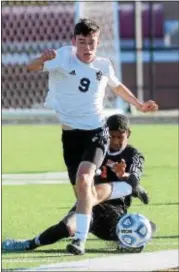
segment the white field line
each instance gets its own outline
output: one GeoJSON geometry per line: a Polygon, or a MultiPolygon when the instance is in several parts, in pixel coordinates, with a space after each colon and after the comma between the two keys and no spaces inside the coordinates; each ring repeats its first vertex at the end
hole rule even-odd
{"type": "Polygon", "coordinates": [[[178,267],[178,250],[166,250],[164,251],[151,252],[136,254],[120,254],[117,256],[111,256],[98,258],[88,259],[80,261],[66,262],[58,263],[43,265],[33,268],[21,269],[15,271],[150,271],[173,268],[178,267]]]}
{"type": "Polygon", "coordinates": [[[24,185],[43,184],[57,184],[70,183],[68,177],[67,172],[59,172],[55,173],[47,173],[29,174],[3,174],[2,177],[2,184],[3,186],[20,185],[24,185]]]}
{"type": "Polygon", "coordinates": [[[60,179],[68,179],[68,175],[67,172],[49,172],[45,173],[38,173],[18,174],[2,174],[2,180],[22,180],[26,179],[26,180],[30,179],[46,180],[50,179],[54,180],[53,179],[57,180],[60,179]]]}
{"type": "Polygon", "coordinates": [[[52,184],[60,184],[69,183],[69,184],[71,183],[67,180],[31,180],[15,181],[17,180],[13,181],[8,181],[8,180],[6,181],[2,181],[2,186],[11,186],[32,185],[37,185],[52,184]]]}

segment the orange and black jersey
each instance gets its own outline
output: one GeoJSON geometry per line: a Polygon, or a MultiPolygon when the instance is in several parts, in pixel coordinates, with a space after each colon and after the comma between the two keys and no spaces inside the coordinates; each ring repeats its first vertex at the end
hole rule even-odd
{"type": "Polygon", "coordinates": [[[104,203],[112,205],[116,207],[122,207],[125,209],[129,208],[131,206],[133,193],[134,193],[137,185],[139,184],[140,178],[143,172],[144,164],[144,157],[142,153],[141,153],[135,148],[131,145],[127,145],[125,149],[120,153],[121,152],[110,154],[109,152],[107,153],[99,172],[101,173],[95,176],[95,184],[106,183],[110,182],[125,181],[129,183],[132,187],[133,191],[132,195],[127,196],[123,198],[121,198],[110,200],[105,201],[104,203]],[[128,178],[120,178],[116,176],[116,175],[108,165],[107,167],[107,160],[111,160],[115,162],[120,162],[122,158],[123,159],[124,159],[126,163],[126,172],[130,174],[128,178]]]}
{"type": "Polygon", "coordinates": [[[138,183],[143,172],[144,164],[144,157],[142,153],[141,153],[135,148],[131,145],[127,145],[125,149],[120,153],[120,152],[111,153],[108,151],[101,167],[99,175],[95,175],[95,183],[111,182],[115,181],[119,181],[123,180],[124,182],[124,178],[121,179],[118,177],[116,175],[112,170],[107,164],[107,160],[111,160],[115,162],[120,162],[123,158],[125,161],[127,166],[126,167],[126,172],[130,174],[131,178],[134,178],[136,181],[138,183]]]}

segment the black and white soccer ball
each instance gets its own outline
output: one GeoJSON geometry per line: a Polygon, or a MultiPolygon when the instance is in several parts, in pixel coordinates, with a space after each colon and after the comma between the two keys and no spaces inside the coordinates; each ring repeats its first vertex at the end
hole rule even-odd
{"type": "Polygon", "coordinates": [[[119,220],[119,221],[117,225],[116,232],[119,239],[122,244],[127,247],[138,247],[145,246],[151,238],[152,236],[152,227],[150,222],[149,219],[142,215],[138,213],[130,213],[125,215],[119,220]]]}

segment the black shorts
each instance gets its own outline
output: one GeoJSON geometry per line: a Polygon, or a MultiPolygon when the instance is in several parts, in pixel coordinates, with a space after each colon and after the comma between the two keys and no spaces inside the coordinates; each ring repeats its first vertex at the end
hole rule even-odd
{"type": "Polygon", "coordinates": [[[72,184],[75,185],[76,179],[76,175],[79,164],[83,161],[88,161],[94,163],[99,168],[103,162],[109,143],[109,135],[108,126],[103,127],[92,130],[81,130],[77,129],[73,130],[63,130],[62,134],[63,154],[69,177],[72,184]],[[97,150],[100,155],[97,156],[97,150]]]}
{"type": "Polygon", "coordinates": [[[109,204],[103,203],[93,207],[93,209],[92,222],[90,228],[90,232],[92,233],[99,238],[103,240],[112,241],[118,241],[118,238],[116,232],[116,227],[119,220],[127,211],[120,206],[114,206],[109,204]]]}

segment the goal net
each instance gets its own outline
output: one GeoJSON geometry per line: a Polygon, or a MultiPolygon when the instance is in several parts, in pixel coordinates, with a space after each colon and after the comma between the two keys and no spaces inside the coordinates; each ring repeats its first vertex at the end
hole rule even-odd
{"type": "MultiPolygon", "coordinates": [[[[111,59],[113,63],[119,78],[121,78],[119,55],[120,46],[119,45],[119,37],[118,26],[114,3],[104,2],[102,6],[100,2],[77,2],[25,1],[2,1],[2,65],[1,69],[2,79],[2,119],[15,120],[19,118],[24,120],[37,118],[41,115],[50,120],[53,114],[50,110],[46,110],[43,106],[46,94],[48,90],[48,74],[40,72],[28,72],[24,65],[31,59],[39,55],[41,51],[47,48],[52,48],[56,49],[64,45],[71,44],[71,40],[73,35],[73,29],[78,16],[94,18],[100,25],[102,31],[101,38],[101,44],[99,50],[100,55],[111,59]]],[[[115,95],[108,89],[105,101],[105,108],[111,108],[122,107],[122,101],[116,99],[115,95]]]]}

